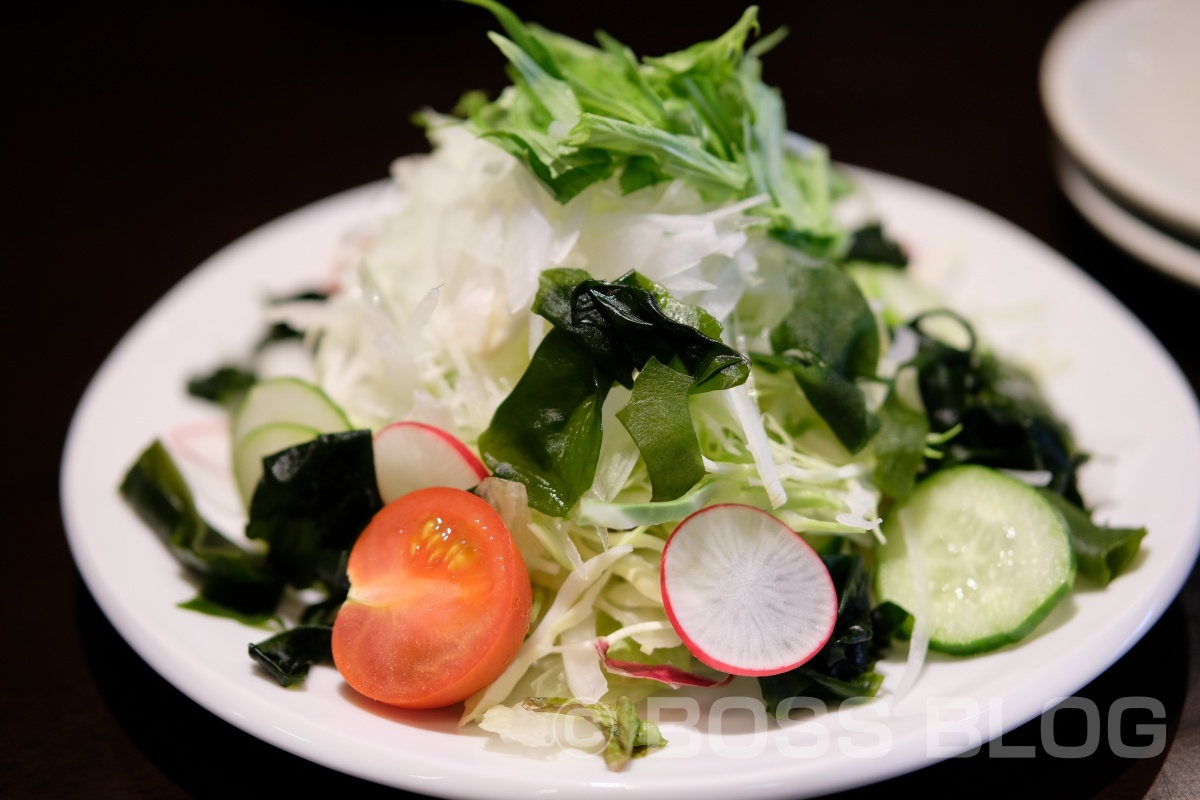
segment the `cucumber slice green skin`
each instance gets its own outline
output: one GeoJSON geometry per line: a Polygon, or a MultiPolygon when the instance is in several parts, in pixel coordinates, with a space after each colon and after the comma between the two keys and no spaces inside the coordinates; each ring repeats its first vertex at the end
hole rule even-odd
{"type": "Polygon", "coordinates": [[[931,590],[927,599],[931,649],[958,656],[983,653],[1021,640],[1037,627],[1072,589],[1076,567],[1067,524],[1058,509],[1036,489],[996,470],[978,465],[965,465],[941,471],[921,483],[910,498],[889,511],[882,526],[888,543],[877,547],[876,590],[881,600],[893,600],[915,615],[923,604],[917,597],[907,545],[921,543],[921,566],[931,590]]]}
{"type": "Polygon", "coordinates": [[[247,507],[263,472],[263,459],[290,447],[315,439],[322,432],[313,427],[286,422],[264,424],[247,432],[239,441],[234,453],[233,470],[240,496],[247,507]]]}
{"type": "Polygon", "coordinates": [[[300,378],[280,377],[256,382],[248,391],[233,413],[231,421],[231,441],[235,478],[240,495],[247,508],[262,471],[262,458],[291,446],[313,439],[319,434],[349,431],[352,426],[345,412],[318,386],[300,378]]]}
{"type": "Polygon", "coordinates": [[[300,378],[282,377],[260,381],[251,387],[233,414],[231,435],[234,449],[250,431],[269,423],[288,423],[302,425],[327,433],[347,431],[352,428],[346,413],[318,386],[300,378]]]}

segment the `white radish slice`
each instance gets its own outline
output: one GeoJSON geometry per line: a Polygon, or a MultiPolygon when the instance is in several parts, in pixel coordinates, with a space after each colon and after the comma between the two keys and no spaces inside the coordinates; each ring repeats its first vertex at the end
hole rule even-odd
{"type": "Polygon", "coordinates": [[[704,508],[683,520],[668,539],[662,555],[661,582],[664,605],[669,620],[687,647],[700,661],[717,670],[737,675],[760,676],[779,674],[803,664],[819,652],[833,633],[838,604],[834,584],[821,558],[797,534],[769,513],[747,505],[725,504],[704,508]]]}
{"type": "Polygon", "coordinates": [[[382,500],[387,503],[417,489],[437,486],[464,489],[473,488],[489,475],[486,466],[455,436],[437,427],[414,421],[402,421],[389,424],[374,435],[374,454],[377,482],[382,500]]]}

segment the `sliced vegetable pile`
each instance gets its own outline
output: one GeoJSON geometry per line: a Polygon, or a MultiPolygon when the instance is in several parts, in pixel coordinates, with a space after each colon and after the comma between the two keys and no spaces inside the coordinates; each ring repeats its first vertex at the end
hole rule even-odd
{"type": "Polygon", "coordinates": [[[509,62],[512,84],[495,99],[468,93],[453,114],[423,111],[432,153],[396,162],[399,210],[377,223],[333,292],[288,297],[267,307],[267,334],[246,364],[226,365],[189,383],[189,390],[230,410],[232,480],[246,509],[244,536],[226,537],[204,519],[171,451],[155,440],[125,475],[120,492],[197,578],[198,596],[185,607],[273,629],[249,644],[249,654],[283,687],[301,682],[315,665],[333,665],[354,690],[379,702],[416,709],[461,704],[461,720],[531,746],[555,746],[563,711],[582,713],[607,734],[603,757],[614,770],[667,744],[635,708],[647,695],[752,678],[770,712],[798,694],[833,700],[877,695],[884,680],[875,666],[900,640],[915,671],[926,648],[971,655],[1018,642],[1035,629],[1078,578],[1105,585],[1131,562],[1146,531],[1098,526],[1078,488],[1077,470],[1087,460],[1028,372],[997,357],[964,319],[908,274],[908,255],[880,220],[850,212],[858,189],[815,143],[788,132],[780,94],[761,81],[761,57],[784,38],[782,30],[762,37],[753,6],[725,35],[664,56],[639,58],[606,33],[592,46],[524,22],[497,2],[471,0],[494,14],[503,32],[490,37],[509,62]],[[272,367],[283,347],[293,366],[272,367]]]}

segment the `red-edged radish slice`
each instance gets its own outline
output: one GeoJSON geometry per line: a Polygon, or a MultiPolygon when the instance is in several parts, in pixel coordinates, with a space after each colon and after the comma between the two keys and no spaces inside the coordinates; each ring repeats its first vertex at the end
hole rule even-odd
{"type": "Polygon", "coordinates": [[[670,622],[689,650],[702,662],[715,669],[736,675],[761,676],[778,674],[801,665],[818,653],[833,633],[837,612],[836,590],[822,559],[794,532],[772,515],[748,505],[724,504],[705,508],[684,519],[669,537],[662,556],[661,585],[664,604],[670,622]]]}
{"type": "Polygon", "coordinates": [[[415,490],[432,487],[445,487],[470,490],[490,474],[484,464],[457,437],[439,428],[415,421],[401,421],[389,424],[376,433],[374,439],[374,454],[377,482],[382,499],[386,503],[415,490]]]}

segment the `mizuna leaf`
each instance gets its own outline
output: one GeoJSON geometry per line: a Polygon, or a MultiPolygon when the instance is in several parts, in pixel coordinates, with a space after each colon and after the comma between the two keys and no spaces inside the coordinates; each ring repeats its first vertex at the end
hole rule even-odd
{"type": "Polygon", "coordinates": [[[748,43],[760,30],[757,7],[751,6],[720,36],[663,56],[638,58],[629,48],[602,32],[596,35],[599,48],[526,22],[495,0],[465,0],[492,12],[507,36],[489,35],[508,61],[512,84],[490,102],[478,92],[466,94],[456,110],[480,136],[487,137],[522,161],[559,202],[566,203],[591,186],[617,174],[625,194],[672,177],[693,184],[709,200],[742,200],[765,192],[771,198],[754,212],[770,218],[771,235],[820,259],[836,258],[844,248],[847,234],[830,215],[840,183],[823,148],[791,146],[779,94],[762,82],[760,57],[782,38],[782,29],[748,43]]]}

